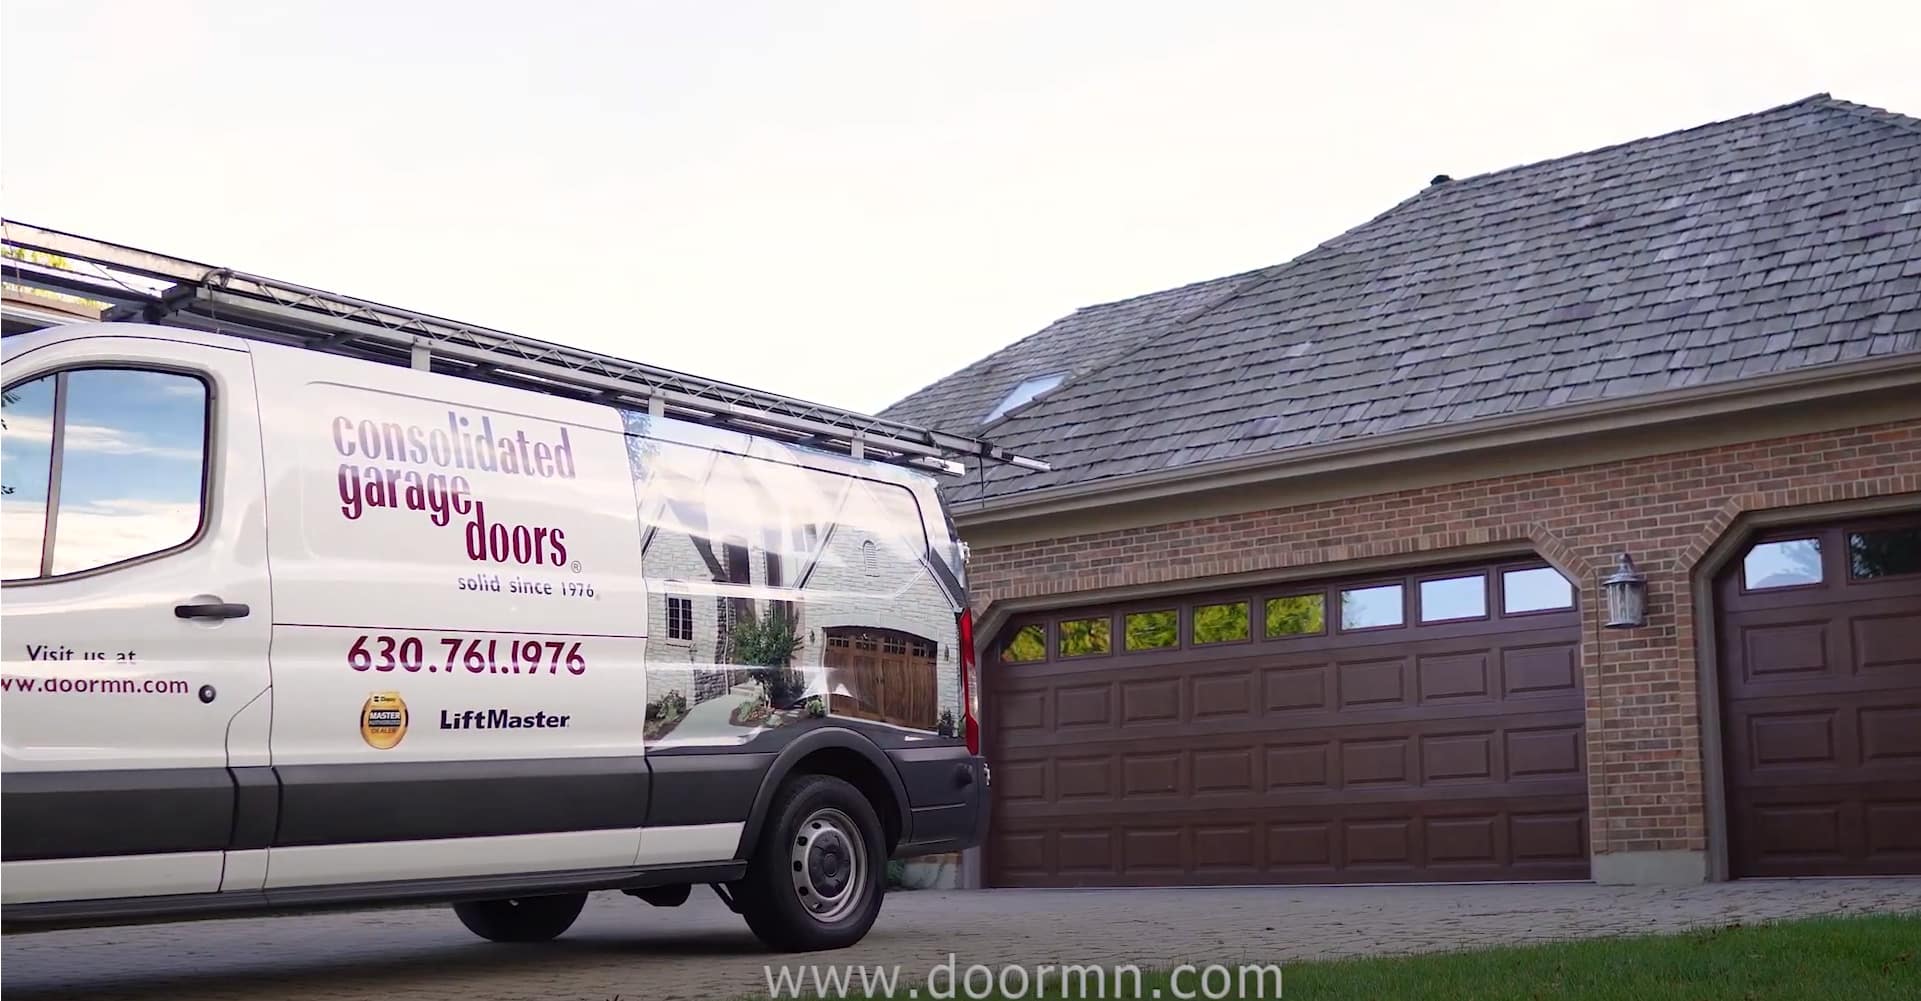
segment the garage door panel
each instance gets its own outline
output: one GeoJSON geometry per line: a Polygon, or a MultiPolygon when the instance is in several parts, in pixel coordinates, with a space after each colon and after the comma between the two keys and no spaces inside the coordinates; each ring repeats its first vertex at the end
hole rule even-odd
{"type": "MultiPolygon", "coordinates": [[[[1921,748],[1921,575],[1854,577],[1846,556],[1856,526],[1841,524],[1779,531],[1756,544],[1768,545],[1776,538],[1815,539],[1823,556],[1817,584],[1757,591],[1744,589],[1739,560],[1717,583],[1724,761],[1728,792],[1730,863],[1735,876],[1866,875],[1921,872],[1921,748]]],[[[1921,518],[1896,519],[1910,528],[1921,527],[1921,518]]]]}
{"type": "MultiPolygon", "coordinates": [[[[1905,798],[1870,798],[1864,807],[1864,823],[1869,844],[1870,857],[1914,866],[1921,861],[1921,794],[1905,798]]],[[[1886,797],[1886,791],[1874,793],[1875,797],[1886,797]]]]}
{"type": "Polygon", "coordinates": [[[995,783],[1009,816],[1067,816],[1103,806],[1143,809],[1165,800],[1176,810],[1201,802],[1212,808],[1234,809],[1280,803],[1367,802],[1415,799],[1486,798],[1492,789],[1512,790],[1525,796],[1577,792],[1585,787],[1583,726],[1563,716],[1533,714],[1467,730],[1454,721],[1436,721],[1405,728],[1384,727],[1351,735],[1334,727],[1320,732],[1320,739],[1258,734],[1073,746],[1072,751],[1049,755],[1039,748],[995,759],[995,783]]]}
{"type": "Polygon", "coordinates": [[[1860,759],[1864,765],[1887,765],[1895,767],[1910,768],[1921,761],[1921,703],[1879,706],[1864,706],[1859,711],[1860,759]]]}
{"type": "MultiPolygon", "coordinates": [[[[1285,795],[1254,793],[1229,793],[1208,797],[1185,797],[1164,794],[1092,798],[1077,803],[1071,800],[1037,801],[1005,817],[996,815],[995,824],[1022,830],[1042,823],[1063,823],[1088,816],[1096,808],[1104,816],[1124,812],[1145,817],[1193,812],[1199,805],[1216,815],[1281,806],[1287,809],[1314,809],[1343,806],[1358,810],[1379,807],[1405,808],[1407,804],[1427,803],[1438,807],[1490,801],[1487,788],[1424,789],[1416,786],[1385,786],[1372,788],[1360,787],[1295,790],[1285,795]]],[[[1534,787],[1522,805],[1532,804],[1536,798],[1575,794],[1579,788],[1577,783],[1561,783],[1534,787]]]]}
{"type": "MultiPolygon", "coordinates": [[[[1070,685],[1053,690],[1053,699],[1055,706],[1054,727],[1058,730],[1110,726],[1114,720],[1113,707],[1114,697],[1113,684],[1106,682],[1070,685]]],[[[1044,691],[1039,694],[1044,700],[1047,696],[1044,691]]]]}
{"type": "Polygon", "coordinates": [[[1136,728],[1142,725],[1163,722],[1177,723],[1183,720],[1181,693],[1182,686],[1179,679],[1155,678],[1122,682],[1120,688],[1121,713],[1119,722],[1122,728],[1136,728]]]}
{"type": "Polygon", "coordinates": [[[1756,876],[1806,875],[1840,868],[1861,875],[1921,872],[1921,783],[1831,782],[1818,784],[1780,785],[1759,791],[1737,791],[1730,799],[1733,859],[1739,873],[1756,876]]]}
{"type": "Polygon", "coordinates": [[[1581,691],[1581,679],[1578,663],[1578,646],[1571,642],[1556,642],[1544,644],[1508,646],[1501,648],[1501,693],[1504,700],[1533,699],[1579,698],[1581,691]]]}
{"type": "Polygon", "coordinates": [[[1425,656],[1416,660],[1416,675],[1418,683],[1418,699],[1423,705],[1495,701],[1500,697],[1490,667],[1489,651],[1478,650],[1425,656]]]}
{"type": "Polygon", "coordinates": [[[1280,729],[1252,727],[1202,734],[1165,733],[1151,739],[1079,741],[1063,746],[1009,746],[994,757],[996,787],[1004,786],[1009,802],[1043,795],[1049,768],[1055,774],[1054,797],[1142,794],[1162,779],[1172,779],[1184,795],[1203,795],[1235,790],[1278,792],[1307,788],[1379,788],[1390,784],[1435,790],[1459,784],[1585,782],[1583,725],[1568,712],[1430,718],[1416,722],[1377,721],[1371,724],[1280,729]],[[1126,789],[1115,780],[1125,775],[1126,789]]]}
{"type": "Polygon", "coordinates": [[[1852,621],[1854,658],[1858,671],[1863,674],[1885,673],[1909,680],[1914,670],[1921,670],[1921,611],[1904,610],[1878,614],[1866,613],[1857,615],[1852,621]]]}
{"type": "MultiPolygon", "coordinates": [[[[1446,720],[1511,719],[1523,715],[1583,713],[1584,702],[1578,691],[1565,692],[1553,698],[1539,696],[1481,701],[1470,700],[1438,701],[1423,705],[1406,701],[1359,705],[1343,709],[1332,706],[1238,713],[1218,712],[1206,715],[1171,711],[1175,706],[1193,706],[1199,700],[1183,699],[1171,679],[1156,689],[1137,690],[1127,716],[1102,717],[1099,707],[1123,704],[1120,685],[1110,686],[1105,700],[1097,687],[1075,685],[1076,691],[997,693],[989,698],[989,710],[998,713],[1013,710],[1019,717],[1017,726],[1000,719],[990,722],[998,749],[1017,749],[1024,746],[1057,747],[1064,743],[1087,744],[1257,732],[1303,733],[1356,726],[1404,727],[1409,724],[1446,720]],[[1029,720],[1040,720],[1044,725],[1030,725],[1029,720]]],[[[1220,676],[1213,675],[1210,683],[1221,684],[1220,676]]]]}
{"type": "Polygon", "coordinates": [[[1750,685],[1773,685],[1785,681],[1806,681],[1813,677],[1823,684],[1843,661],[1830,650],[1829,623],[1825,620],[1756,624],[1742,633],[1743,679],[1750,685]]]}
{"type": "Polygon", "coordinates": [[[1056,826],[1000,829],[990,840],[989,865],[994,882],[1044,886],[1209,884],[1279,882],[1392,882],[1503,879],[1579,879],[1588,871],[1584,794],[1544,798],[1523,810],[1504,800],[1480,799],[1440,803],[1331,804],[1315,808],[1253,809],[1228,816],[1190,811],[1130,812],[1102,817],[1095,827],[1084,817],[1056,826]]]}
{"type": "Polygon", "coordinates": [[[1893,690],[1837,700],[1789,699],[1755,700],[1731,706],[1723,724],[1726,756],[1731,772],[1741,777],[1737,787],[1854,782],[1905,781],[1914,779],[1921,768],[1921,693],[1893,690]]]}

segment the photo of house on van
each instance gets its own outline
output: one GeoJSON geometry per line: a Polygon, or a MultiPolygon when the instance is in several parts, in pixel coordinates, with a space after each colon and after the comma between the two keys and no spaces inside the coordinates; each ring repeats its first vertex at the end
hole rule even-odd
{"type": "Polygon", "coordinates": [[[640,519],[643,575],[648,583],[646,740],[655,747],[739,744],[770,728],[809,718],[837,715],[955,736],[961,712],[957,614],[961,606],[959,554],[931,550],[926,519],[942,517],[937,509],[924,511],[912,486],[920,474],[648,414],[623,410],[640,519]]]}

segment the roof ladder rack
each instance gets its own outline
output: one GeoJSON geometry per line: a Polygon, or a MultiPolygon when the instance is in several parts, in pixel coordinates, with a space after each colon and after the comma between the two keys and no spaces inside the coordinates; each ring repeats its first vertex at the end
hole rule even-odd
{"type": "Polygon", "coordinates": [[[6,219],[0,221],[9,255],[3,266],[8,283],[110,304],[107,319],[139,320],[315,349],[549,393],[620,405],[865,458],[955,474],[964,473],[966,460],[1047,471],[1049,465],[987,442],[776,394],[224,268],[219,268],[6,219]],[[50,255],[39,261],[20,252],[50,255]]]}

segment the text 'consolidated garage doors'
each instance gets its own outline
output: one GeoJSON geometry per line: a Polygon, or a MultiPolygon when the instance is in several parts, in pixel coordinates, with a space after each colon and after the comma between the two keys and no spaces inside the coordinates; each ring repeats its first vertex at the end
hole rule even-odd
{"type": "Polygon", "coordinates": [[[987,851],[988,881],[1000,886],[1058,886],[1583,879],[1589,875],[1583,693],[1578,660],[1579,617],[1569,581],[1537,560],[1138,601],[1016,618],[999,633],[987,679],[996,816],[987,851]]]}

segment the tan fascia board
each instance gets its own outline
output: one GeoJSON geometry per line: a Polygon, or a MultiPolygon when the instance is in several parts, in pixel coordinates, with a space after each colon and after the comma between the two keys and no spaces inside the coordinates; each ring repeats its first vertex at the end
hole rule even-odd
{"type": "MultiPolygon", "coordinates": [[[[1737,415],[1921,389],[1921,351],[1904,354],[1612,400],[1593,401],[1477,421],[1285,450],[1279,453],[1026,492],[1003,499],[953,504],[952,514],[960,530],[988,535],[1019,534],[1017,524],[1077,513],[1167,502],[1199,495],[1298,483],[1345,474],[1386,473],[1394,467],[1521,448],[1534,448],[1538,469],[1568,466],[1567,455],[1541,446],[1596,436],[1657,429],[1737,415]]],[[[1669,436],[1648,436],[1638,454],[1652,455],[1682,450],[1669,436]]],[[[1904,396],[1908,413],[1921,415],[1921,401],[1904,396]]]]}

